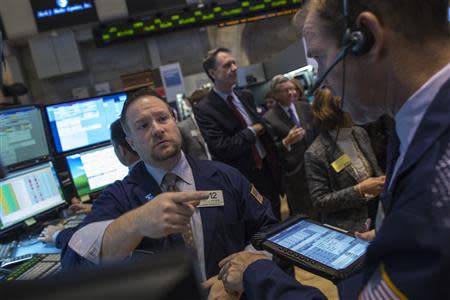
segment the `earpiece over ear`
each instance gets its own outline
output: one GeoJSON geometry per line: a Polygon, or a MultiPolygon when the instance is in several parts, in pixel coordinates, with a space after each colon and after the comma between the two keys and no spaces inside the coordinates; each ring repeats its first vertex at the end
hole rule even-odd
{"type": "Polygon", "coordinates": [[[355,56],[361,56],[369,52],[372,47],[374,43],[374,39],[372,33],[365,26],[361,26],[358,30],[352,31],[349,27],[346,31],[343,38],[343,46],[350,46],[349,53],[355,56]]]}

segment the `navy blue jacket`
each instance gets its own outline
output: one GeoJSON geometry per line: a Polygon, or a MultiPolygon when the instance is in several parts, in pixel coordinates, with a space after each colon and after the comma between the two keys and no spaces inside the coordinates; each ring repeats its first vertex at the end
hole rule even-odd
{"type": "MultiPolygon", "coordinates": [[[[348,294],[341,295],[341,299],[357,299],[355,289],[364,290],[363,297],[370,288],[376,288],[381,277],[397,295],[402,295],[414,299],[450,299],[450,124],[450,79],[443,86],[429,107],[409,147],[404,160],[391,186],[391,190],[381,199],[386,216],[383,223],[374,240],[368,247],[364,279],[348,294]]],[[[281,271],[269,261],[258,261],[250,266],[244,274],[244,286],[249,299],[326,299],[319,290],[301,285],[281,271]]]]}
{"type": "MultiPolygon", "coordinates": [[[[219,162],[194,160],[188,157],[197,190],[222,190],[225,205],[221,207],[199,208],[203,225],[205,264],[207,278],[217,274],[219,270],[218,264],[220,260],[233,253],[241,251],[250,243],[251,236],[261,229],[276,222],[271,209],[269,200],[265,199],[261,205],[251,193],[251,185],[238,170],[219,162]]],[[[121,181],[117,181],[104,190],[94,203],[92,211],[85,219],[81,226],[94,222],[115,219],[127,212],[144,204],[161,193],[161,189],[145,168],[145,164],[141,162],[121,181]]],[[[158,239],[144,238],[137,249],[156,252],[182,245],[182,238],[180,234],[172,234],[165,238],[158,239]]],[[[80,267],[93,266],[89,261],[81,257],[69,247],[62,258],[63,269],[80,267]]]]}

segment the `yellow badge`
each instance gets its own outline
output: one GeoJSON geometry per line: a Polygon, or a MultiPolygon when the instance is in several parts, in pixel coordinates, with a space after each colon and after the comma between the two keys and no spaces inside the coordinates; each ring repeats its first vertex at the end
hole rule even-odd
{"type": "Polygon", "coordinates": [[[338,159],[331,163],[332,168],[336,171],[335,172],[339,173],[348,166],[349,166],[353,163],[352,162],[351,158],[346,154],[341,155],[338,159]]]}
{"type": "Polygon", "coordinates": [[[251,187],[250,192],[257,201],[259,203],[262,205],[264,200],[264,198],[257,190],[253,184],[251,184],[251,187]]]}

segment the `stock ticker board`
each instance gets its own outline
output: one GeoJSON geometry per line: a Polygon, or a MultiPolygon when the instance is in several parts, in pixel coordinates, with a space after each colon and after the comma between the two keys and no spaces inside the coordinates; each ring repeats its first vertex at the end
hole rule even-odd
{"type": "Polygon", "coordinates": [[[182,9],[173,10],[155,13],[153,15],[136,17],[131,18],[127,21],[109,24],[102,24],[93,30],[95,41],[98,47],[102,47],[117,43],[163,33],[197,27],[210,26],[208,25],[229,26],[243,23],[252,22],[273,17],[294,14],[303,4],[304,0],[249,0],[247,1],[238,1],[227,4],[206,5],[202,6],[187,6],[182,9]]]}

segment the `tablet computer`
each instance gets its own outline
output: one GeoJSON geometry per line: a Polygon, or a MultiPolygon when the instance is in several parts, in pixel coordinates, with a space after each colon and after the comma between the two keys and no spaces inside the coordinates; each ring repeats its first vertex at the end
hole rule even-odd
{"type": "Polygon", "coordinates": [[[329,279],[335,283],[350,276],[361,269],[365,256],[366,250],[369,244],[368,242],[357,238],[351,234],[333,227],[321,224],[304,217],[296,217],[288,221],[273,228],[261,238],[259,247],[276,255],[283,257],[299,267],[322,277],[329,279]]]}

